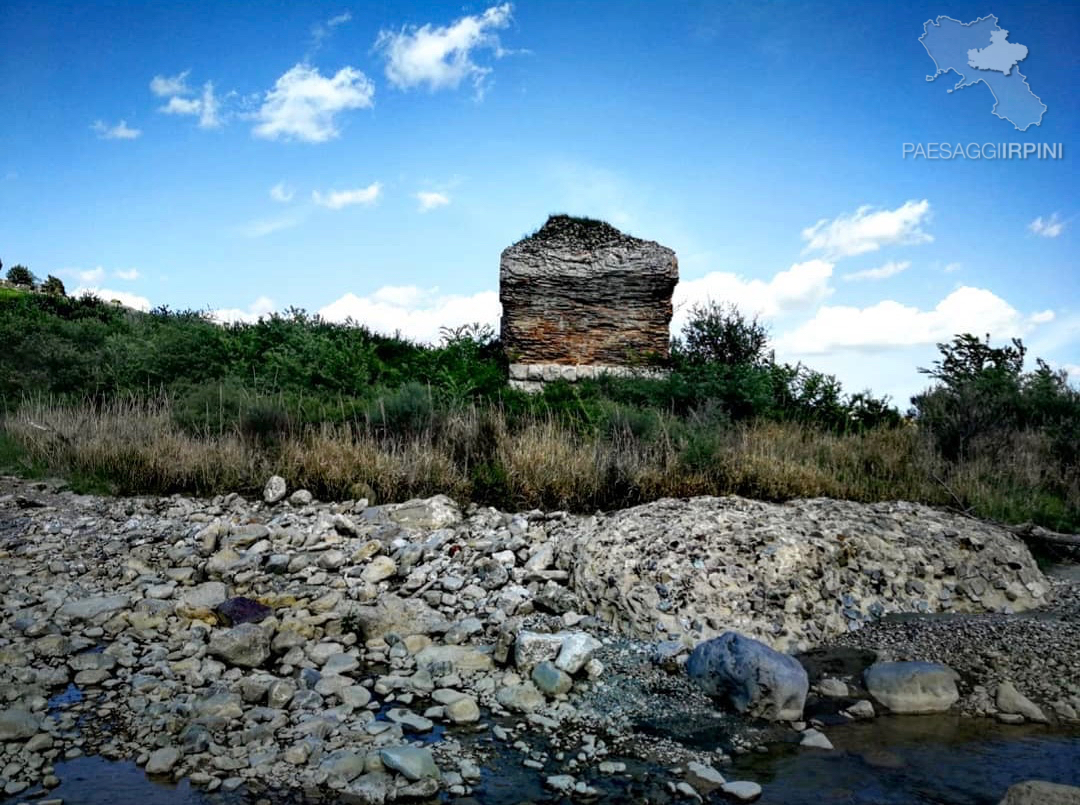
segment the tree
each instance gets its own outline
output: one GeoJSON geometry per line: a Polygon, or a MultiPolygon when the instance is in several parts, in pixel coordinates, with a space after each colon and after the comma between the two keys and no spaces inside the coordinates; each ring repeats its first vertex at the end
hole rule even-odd
{"type": "Polygon", "coordinates": [[[49,295],[62,297],[66,296],[66,290],[62,281],[58,278],[52,275],[48,275],[46,280],[42,283],[41,288],[42,292],[49,295]]]}
{"type": "Polygon", "coordinates": [[[755,316],[748,320],[733,304],[710,301],[703,304],[696,304],[691,308],[689,317],[681,331],[681,339],[676,339],[674,346],[676,354],[681,354],[692,363],[707,363],[731,366],[767,366],[773,362],[773,355],[768,349],[769,335],[768,328],[755,316]]]}
{"type": "Polygon", "coordinates": [[[937,379],[950,389],[957,389],[970,382],[978,380],[1009,384],[1017,383],[1022,372],[1026,349],[1019,339],[1013,338],[1010,346],[995,348],[990,346],[988,333],[983,342],[969,332],[955,336],[951,344],[937,344],[943,359],[934,362],[933,368],[919,368],[918,371],[937,379]]]}
{"type": "Polygon", "coordinates": [[[36,278],[30,270],[24,266],[20,265],[15,265],[9,269],[6,276],[9,282],[17,286],[32,288],[36,282],[36,278]]]}

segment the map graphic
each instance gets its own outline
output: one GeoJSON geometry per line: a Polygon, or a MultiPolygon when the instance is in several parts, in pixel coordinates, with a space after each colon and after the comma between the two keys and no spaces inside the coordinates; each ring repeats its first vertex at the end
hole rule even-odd
{"type": "Polygon", "coordinates": [[[1009,32],[999,27],[997,16],[989,15],[967,24],[943,15],[924,24],[924,34],[919,38],[938,70],[926,80],[932,81],[952,70],[960,79],[949,92],[982,82],[992,93],[995,103],[991,111],[996,116],[1013,124],[1017,130],[1024,131],[1033,125],[1039,125],[1047,108],[1032,91],[1018,65],[1029,55],[1027,46],[1008,41],[1009,32]]]}

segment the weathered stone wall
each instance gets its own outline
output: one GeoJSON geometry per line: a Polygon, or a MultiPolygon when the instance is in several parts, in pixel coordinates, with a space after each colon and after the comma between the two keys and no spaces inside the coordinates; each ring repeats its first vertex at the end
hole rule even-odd
{"type": "Polygon", "coordinates": [[[668,358],[672,310],[671,295],[679,277],[675,252],[654,242],[630,237],[604,222],[553,215],[539,231],[503,251],[500,266],[500,300],[502,304],[502,341],[513,364],[524,366],[623,367],[662,362],[668,358]]]}

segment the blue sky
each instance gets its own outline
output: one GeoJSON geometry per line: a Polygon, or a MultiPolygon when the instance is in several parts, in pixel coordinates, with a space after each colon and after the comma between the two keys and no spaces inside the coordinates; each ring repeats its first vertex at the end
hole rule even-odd
{"type": "Polygon", "coordinates": [[[440,325],[497,320],[498,253],[557,211],[593,216],[676,249],[682,269],[675,328],[691,303],[712,297],[761,313],[772,329],[778,357],[837,373],[848,389],[890,393],[902,408],[926,380],[915,371],[936,358],[935,344],[962,330],[1023,339],[1034,354],[1080,374],[1080,283],[1075,269],[1079,182],[1075,165],[1080,7],[1074,4],[601,2],[228,4],[201,2],[63,4],[6,0],[0,9],[0,220],[0,259],[137,306],[211,309],[223,318],[249,317],[294,306],[427,340],[436,337],[440,325]],[[942,15],[969,22],[991,13],[1029,53],[1018,67],[1047,109],[1041,123],[1022,132],[991,113],[993,98],[983,83],[950,93],[955,73],[927,82],[937,69],[919,40],[925,22],[942,15]],[[903,143],[1063,143],[1064,159],[920,160],[902,158],[903,143]]]}

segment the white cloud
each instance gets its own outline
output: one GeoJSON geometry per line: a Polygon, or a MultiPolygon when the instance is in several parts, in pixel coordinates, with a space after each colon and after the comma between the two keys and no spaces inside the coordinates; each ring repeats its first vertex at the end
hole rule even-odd
{"type": "Polygon", "coordinates": [[[394,86],[400,89],[409,89],[424,85],[430,90],[456,89],[465,78],[472,82],[478,97],[482,96],[491,68],[478,65],[473,59],[474,51],[491,50],[497,59],[505,53],[494,31],[508,26],[511,20],[512,4],[505,3],[489,8],[480,15],[465,16],[448,26],[434,27],[428,23],[422,27],[406,26],[397,32],[384,30],[379,33],[375,46],[386,59],[386,76],[394,86]]]}
{"type": "Polygon", "coordinates": [[[450,201],[449,197],[442,193],[431,191],[420,191],[415,195],[419,202],[419,212],[426,212],[439,207],[448,205],[450,201]]]}
{"type": "Polygon", "coordinates": [[[1040,216],[1033,220],[1029,225],[1028,229],[1034,234],[1044,237],[1051,238],[1055,238],[1062,234],[1064,230],[1066,222],[1061,220],[1059,214],[1055,212],[1045,219],[1040,216]]]}
{"type": "Polygon", "coordinates": [[[956,262],[952,262],[945,265],[943,271],[946,273],[953,273],[960,270],[962,267],[962,263],[956,262]]]}
{"type": "Polygon", "coordinates": [[[191,91],[186,82],[190,70],[186,70],[174,76],[169,77],[160,75],[156,75],[150,82],[150,88],[153,93],[160,97],[165,97],[190,94],[191,91]]]}
{"type": "Polygon", "coordinates": [[[957,289],[944,298],[931,310],[923,310],[891,300],[885,300],[864,308],[845,306],[822,306],[809,321],[780,337],[777,342],[778,347],[791,353],[803,355],[822,354],[837,350],[852,350],[868,352],[949,341],[956,334],[967,332],[979,334],[990,332],[997,338],[1021,336],[1031,328],[1019,312],[1005,301],[988,290],[964,286],[957,289]]]}
{"type": "Polygon", "coordinates": [[[270,189],[269,193],[272,200],[282,203],[287,203],[293,199],[295,193],[294,189],[283,182],[279,182],[270,189]]]}
{"type": "Polygon", "coordinates": [[[221,119],[219,115],[220,104],[214,93],[214,84],[209,81],[204,84],[201,102],[199,128],[217,128],[221,126],[221,119]]]}
{"type": "Polygon", "coordinates": [[[1029,318],[1029,321],[1033,324],[1040,324],[1052,322],[1055,318],[1055,311],[1048,309],[1043,311],[1032,314],[1029,318]]]}
{"type": "Polygon", "coordinates": [[[332,33],[335,28],[352,20],[352,17],[350,12],[346,11],[328,19],[324,22],[315,24],[311,30],[311,49],[308,54],[312,55],[320,49],[323,43],[332,33]]]}
{"type": "Polygon", "coordinates": [[[197,99],[191,99],[174,96],[170,98],[168,103],[158,109],[162,113],[174,115],[199,115],[201,107],[201,101],[197,99]]]}
{"type": "Polygon", "coordinates": [[[74,276],[83,284],[92,285],[100,282],[106,277],[106,272],[104,268],[99,266],[93,269],[85,270],[73,269],[64,271],[63,273],[74,276]]]}
{"type": "Polygon", "coordinates": [[[288,215],[281,217],[255,220],[239,227],[239,233],[246,237],[253,238],[263,237],[276,232],[297,226],[301,221],[301,217],[294,215],[288,215]]]}
{"type": "Polygon", "coordinates": [[[131,293],[93,286],[79,286],[70,295],[76,297],[89,293],[106,302],[116,301],[127,307],[146,312],[152,307],[148,298],[131,293]]]}
{"type": "Polygon", "coordinates": [[[672,324],[673,332],[680,332],[692,306],[713,300],[733,304],[747,315],[759,315],[765,318],[771,318],[815,306],[825,300],[832,292],[829,283],[833,268],[831,263],[819,259],[793,265],[790,269],[779,272],[769,281],[757,279],[747,280],[734,273],[712,272],[699,279],[681,281],[674,291],[673,302],[676,309],[672,324]]]}
{"type": "Polygon", "coordinates": [[[380,195],[382,186],[379,182],[375,182],[365,188],[359,188],[350,190],[330,191],[325,194],[313,190],[312,199],[316,204],[330,209],[337,210],[347,206],[359,204],[369,205],[374,203],[380,195]]]}
{"type": "Polygon", "coordinates": [[[438,288],[423,289],[416,286],[386,286],[369,295],[361,297],[348,293],[320,310],[319,314],[328,321],[343,322],[350,319],[375,331],[387,334],[399,333],[410,339],[434,343],[438,341],[440,327],[454,327],[475,322],[498,327],[501,309],[496,291],[485,291],[470,295],[443,294],[438,288]]]}
{"type": "Polygon", "coordinates": [[[222,124],[220,113],[220,102],[215,94],[213,82],[209,81],[203,85],[202,94],[200,98],[171,97],[168,103],[158,109],[162,113],[174,115],[193,116],[199,116],[198,124],[200,128],[219,128],[222,124]]]}
{"type": "Polygon", "coordinates": [[[803,230],[802,237],[808,242],[804,252],[819,251],[832,259],[857,255],[878,250],[884,245],[916,244],[929,242],[934,239],[920,227],[929,218],[930,206],[926,199],[919,201],[908,201],[895,210],[876,210],[869,206],[862,206],[850,215],[842,215],[832,220],[822,219],[813,226],[803,230]]]}
{"type": "Polygon", "coordinates": [[[878,268],[869,269],[855,272],[851,272],[843,275],[843,279],[847,281],[876,280],[888,278],[904,271],[911,266],[909,261],[901,262],[893,262],[891,261],[878,268]]]}
{"type": "Polygon", "coordinates": [[[274,88],[268,91],[256,116],[259,122],[252,131],[256,136],[268,139],[297,140],[319,144],[340,135],[336,119],[338,114],[349,109],[368,108],[373,105],[374,85],[362,72],[351,67],[342,68],[331,78],[323,77],[316,68],[306,64],[298,64],[277,79],[274,88]]]}
{"type": "MultiPolygon", "coordinates": [[[[95,268],[86,270],[78,269],[64,269],[58,272],[59,274],[76,278],[84,286],[95,286],[104,280],[108,273],[104,267],[99,266],[95,268]]],[[[133,281],[139,278],[140,274],[137,269],[119,270],[111,271],[112,278],[128,281],[133,281]]]]}
{"type": "Polygon", "coordinates": [[[252,323],[256,322],[261,318],[273,313],[275,309],[275,304],[272,299],[262,295],[246,309],[228,308],[213,310],[210,315],[214,320],[220,323],[245,322],[252,323]]]}
{"type": "Polygon", "coordinates": [[[137,138],[142,134],[141,130],[128,127],[125,120],[121,120],[114,126],[110,126],[99,119],[93,123],[91,127],[98,135],[99,139],[115,139],[128,140],[137,138]]]}

